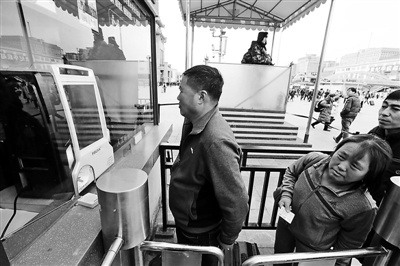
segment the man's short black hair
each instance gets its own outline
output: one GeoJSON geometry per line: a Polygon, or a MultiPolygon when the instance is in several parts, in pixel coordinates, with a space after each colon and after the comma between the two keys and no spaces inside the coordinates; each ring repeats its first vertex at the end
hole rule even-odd
{"type": "Polygon", "coordinates": [[[209,94],[212,99],[218,101],[221,95],[224,82],[221,74],[217,68],[212,67],[205,65],[198,65],[186,70],[183,75],[187,77],[187,83],[194,89],[198,91],[205,90],[209,94]]]}
{"type": "Polygon", "coordinates": [[[347,89],[351,91],[354,93],[358,92],[357,91],[357,89],[353,87],[351,87],[347,89]]]}
{"type": "Polygon", "coordinates": [[[384,99],[386,100],[400,100],[400,90],[396,90],[387,95],[388,96],[384,99]]]}

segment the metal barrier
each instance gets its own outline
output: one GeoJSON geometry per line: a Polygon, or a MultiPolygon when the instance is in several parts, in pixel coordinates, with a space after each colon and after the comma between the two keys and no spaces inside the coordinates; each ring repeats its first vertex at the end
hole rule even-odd
{"type": "MultiPolygon", "coordinates": [[[[273,203],[272,211],[270,221],[267,223],[262,223],[264,215],[268,189],[270,182],[271,174],[278,174],[277,186],[281,185],[284,173],[288,165],[282,166],[267,165],[253,166],[248,165],[248,158],[255,154],[289,154],[298,158],[310,152],[317,151],[328,154],[332,152],[332,150],[318,150],[306,148],[287,148],[273,147],[251,146],[242,146],[242,159],[240,169],[242,173],[248,173],[249,177],[248,189],[249,199],[249,205],[251,208],[254,186],[254,181],[257,174],[263,174],[263,187],[261,195],[260,204],[258,211],[257,221],[255,222],[250,221],[250,213],[247,215],[243,229],[273,230],[276,229],[277,215],[278,207],[276,203],[273,203]]],[[[174,158],[173,154],[179,152],[179,144],[161,143],[159,147],[161,174],[162,211],[162,215],[163,231],[166,231],[168,227],[175,227],[173,221],[169,222],[167,214],[168,207],[167,194],[167,176],[166,171],[172,168],[174,158]]],[[[294,160],[292,158],[288,163],[288,164],[294,160]]]]}
{"type": "Polygon", "coordinates": [[[333,260],[341,258],[365,257],[374,256],[385,256],[388,252],[386,249],[377,247],[370,247],[372,248],[355,249],[339,251],[331,250],[333,251],[310,252],[288,253],[277,254],[271,255],[257,255],[250,258],[245,261],[241,266],[253,266],[262,265],[266,263],[274,263],[279,264],[283,263],[304,262],[323,260],[333,260]]]}
{"type": "Polygon", "coordinates": [[[149,212],[148,185],[148,175],[143,171],[138,169],[128,168],[120,168],[106,173],[97,180],[96,185],[98,197],[98,201],[100,205],[100,216],[104,249],[108,251],[103,261],[102,265],[106,266],[113,265],[142,265],[142,259],[138,247],[141,242],[146,239],[150,231],[149,212]]]}
{"type": "MultiPolygon", "coordinates": [[[[147,241],[141,242],[140,249],[142,251],[149,251],[170,252],[176,252],[185,253],[186,251],[185,258],[190,256],[188,252],[192,252],[200,254],[207,254],[215,256],[218,260],[218,265],[220,266],[224,265],[224,255],[221,249],[216,247],[204,246],[193,246],[178,244],[169,243],[161,242],[147,241]]],[[[176,261],[170,265],[177,266],[176,261]]],[[[165,266],[169,266],[167,263],[165,266]]]]}

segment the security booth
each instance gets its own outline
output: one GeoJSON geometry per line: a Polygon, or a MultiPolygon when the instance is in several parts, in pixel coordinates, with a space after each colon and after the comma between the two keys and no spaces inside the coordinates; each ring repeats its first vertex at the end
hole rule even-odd
{"type": "Polygon", "coordinates": [[[91,0],[87,1],[43,0],[24,1],[13,0],[1,2],[0,67],[1,76],[0,99],[0,174],[1,250],[1,260],[16,264],[62,265],[97,264],[105,253],[102,244],[101,227],[95,182],[105,173],[123,168],[135,168],[145,171],[148,176],[149,208],[150,219],[153,223],[158,204],[159,186],[153,170],[158,154],[158,143],[166,140],[171,132],[171,125],[159,125],[157,107],[156,20],[158,7],[156,1],[140,0],[91,0]],[[84,200],[88,194],[95,195],[90,205],[84,200]]]}

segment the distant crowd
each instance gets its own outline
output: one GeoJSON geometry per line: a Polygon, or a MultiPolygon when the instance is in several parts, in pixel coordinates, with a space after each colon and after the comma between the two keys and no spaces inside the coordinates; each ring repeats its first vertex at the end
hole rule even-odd
{"type": "MultiPolygon", "coordinates": [[[[314,91],[314,87],[310,86],[305,86],[303,87],[293,87],[289,89],[288,97],[288,101],[294,101],[294,99],[299,98],[303,101],[307,101],[311,102],[313,97],[314,91]]],[[[357,94],[361,102],[361,107],[364,103],[369,104],[375,99],[380,99],[378,98],[384,99],[391,91],[373,92],[366,90],[357,90],[357,94]]],[[[329,89],[319,88],[317,96],[317,100],[325,98],[332,93],[329,89]]],[[[344,95],[343,91],[335,90],[334,95],[344,99],[347,95],[344,95]]]]}

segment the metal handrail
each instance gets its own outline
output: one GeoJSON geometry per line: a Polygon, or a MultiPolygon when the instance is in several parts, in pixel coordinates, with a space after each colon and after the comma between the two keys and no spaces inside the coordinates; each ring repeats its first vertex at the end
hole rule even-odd
{"type": "Polygon", "coordinates": [[[266,263],[288,263],[320,260],[329,259],[349,258],[358,257],[381,256],[388,254],[388,252],[385,248],[381,247],[369,247],[367,248],[357,249],[343,250],[339,251],[335,250],[328,251],[308,252],[289,253],[285,253],[269,255],[258,255],[251,257],[244,262],[241,266],[251,266],[262,265],[266,263]]]}
{"type": "Polygon", "coordinates": [[[102,266],[111,266],[117,254],[120,250],[124,242],[124,240],[120,237],[116,237],[110,247],[101,265],[102,266]]]}
{"type": "Polygon", "coordinates": [[[218,265],[220,266],[224,265],[224,254],[221,249],[217,248],[218,247],[206,246],[196,246],[186,245],[171,243],[161,242],[147,241],[143,241],[140,245],[140,250],[145,251],[176,252],[186,252],[184,251],[197,252],[203,254],[207,254],[212,255],[217,257],[218,261],[218,265]]]}

